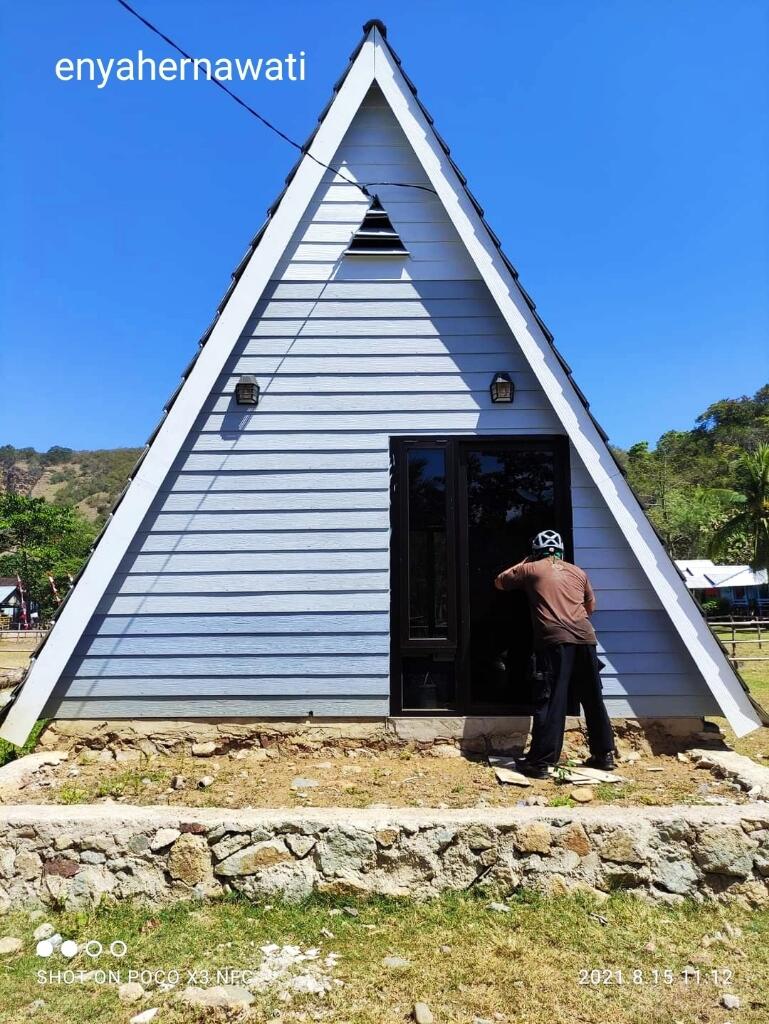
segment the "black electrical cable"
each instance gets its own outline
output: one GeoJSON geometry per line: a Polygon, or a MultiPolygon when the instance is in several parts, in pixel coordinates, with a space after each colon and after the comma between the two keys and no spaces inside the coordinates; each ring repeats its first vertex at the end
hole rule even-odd
{"type": "MultiPolygon", "coordinates": [[[[367,198],[372,198],[365,184],[353,181],[345,176],[341,170],[323,162],[269,121],[217,78],[209,75],[206,79],[219,88],[243,108],[286,142],[308,157],[320,166],[340,176],[345,182],[358,187],[367,198]]],[[[164,33],[132,7],[126,0],[116,0],[121,6],[186,59],[192,61],[196,60],[164,33]]],[[[435,190],[428,186],[395,182],[377,182],[368,184],[420,189],[435,194],[435,190]]]]}

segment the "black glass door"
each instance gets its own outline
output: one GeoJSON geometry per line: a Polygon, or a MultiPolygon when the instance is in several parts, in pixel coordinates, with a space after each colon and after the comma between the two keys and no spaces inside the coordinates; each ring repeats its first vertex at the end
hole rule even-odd
{"type": "Polygon", "coordinates": [[[492,584],[497,573],[527,555],[531,537],[542,528],[557,528],[567,540],[572,536],[568,495],[568,450],[563,438],[517,439],[425,438],[393,440],[393,712],[481,714],[525,713],[530,707],[524,672],[531,650],[531,625],[524,596],[497,591],[492,584]]]}

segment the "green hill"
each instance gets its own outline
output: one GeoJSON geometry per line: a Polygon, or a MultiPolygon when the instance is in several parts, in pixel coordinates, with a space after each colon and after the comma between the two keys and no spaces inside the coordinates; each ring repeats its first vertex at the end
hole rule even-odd
{"type": "Polygon", "coordinates": [[[59,447],[52,447],[46,452],[38,452],[32,448],[17,448],[8,445],[0,447],[0,491],[44,498],[53,503],[75,506],[90,521],[100,521],[105,517],[124,485],[141,452],[140,448],[125,448],[106,450],[80,451],[59,447]]]}

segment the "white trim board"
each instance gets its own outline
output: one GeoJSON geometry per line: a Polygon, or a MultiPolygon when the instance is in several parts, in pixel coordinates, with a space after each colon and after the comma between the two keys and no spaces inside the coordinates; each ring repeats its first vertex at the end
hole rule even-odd
{"type": "MultiPolygon", "coordinates": [[[[739,737],[763,724],[757,712],[611,456],[606,445],[526,301],[382,37],[375,25],[370,29],[312,141],[309,152],[324,164],[330,162],[371,85],[377,83],[411,144],[418,159],[568,435],[732,728],[739,737]]],[[[256,296],[260,298],[325,174],[325,169],[305,154],[212,331],[92,555],[0,728],[0,736],[19,745],[25,741],[174,461],[254,309],[256,296]]]]}

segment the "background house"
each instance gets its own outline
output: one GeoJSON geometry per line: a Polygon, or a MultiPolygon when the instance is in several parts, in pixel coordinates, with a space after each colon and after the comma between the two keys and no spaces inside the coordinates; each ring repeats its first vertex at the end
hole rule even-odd
{"type": "Polygon", "coordinates": [[[10,628],[16,621],[19,613],[20,603],[18,587],[17,582],[15,577],[0,577],[0,629],[5,628],[10,628]]]}
{"type": "Polygon", "coordinates": [[[752,613],[769,614],[769,583],[767,570],[754,571],[747,565],[715,565],[710,559],[695,559],[693,560],[680,560],[676,563],[683,573],[687,587],[695,593],[701,602],[713,600],[721,601],[731,610],[742,614],[752,613]]]}

